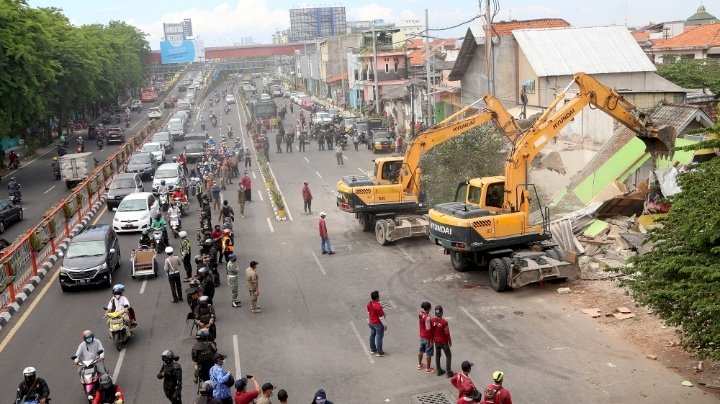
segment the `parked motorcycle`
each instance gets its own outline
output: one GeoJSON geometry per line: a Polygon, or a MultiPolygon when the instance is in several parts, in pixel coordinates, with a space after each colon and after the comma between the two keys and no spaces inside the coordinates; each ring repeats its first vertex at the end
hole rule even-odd
{"type": "MultiPolygon", "coordinates": [[[[98,390],[100,373],[97,371],[96,364],[101,360],[99,355],[97,358],[90,360],[84,360],[79,362],[77,366],[80,367],[80,381],[83,387],[84,393],[88,400],[88,403],[92,404],[97,390],[98,390]]],[[[78,356],[72,356],[70,360],[75,360],[78,356]]],[[[99,350],[98,355],[102,354],[104,350],[99,350]]]]}
{"type": "MultiPolygon", "coordinates": [[[[108,313],[106,315],[108,319],[109,329],[116,347],[120,352],[130,339],[131,335],[129,331],[128,326],[123,319],[124,311],[121,310],[108,313]]],[[[108,310],[105,306],[103,309],[108,310]]]]}

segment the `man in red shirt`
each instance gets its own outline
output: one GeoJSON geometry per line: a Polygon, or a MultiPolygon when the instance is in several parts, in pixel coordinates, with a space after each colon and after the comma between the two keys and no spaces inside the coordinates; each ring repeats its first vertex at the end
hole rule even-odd
{"type": "Polygon", "coordinates": [[[236,381],[235,384],[236,391],[233,397],[234,404],[248,404],[253,403],[255,398],[258,397],[260,389],[258,382],[254,376],[248,375],[249,379],[247,378],[243,378],[236,381]],[[247,391],[247,386],[248,380],[252,380],[254,384],[254,390],[247,391]]]}
{"type": "Polygon", "coordinates": [[[305,214],[312,214],[311,207],[311,202],[313,198],[307,181],[305,181],[302,190],[302,196],[304,204],[304,210],[305,214]]]}
{"type": "Polygon", "coordinates": [[[429,313],[432,305],[426,301],[421,304],[421,309],[418,313],[420,343],[418,355],[418,370],[422,370],[424,367],[426,373],[432,373],[436,371],[436,369],[431,367],[431,359],[434,353],[433,338],[432,319],[429,313]],[[426,356],[426,366],[423,366],[422,361],[424,353],[426,356]]]}
{"type": "Polygon", "coordinates": [[[458,399],[462,398],[465,393],[475,390],[475,385],[469,377],[470,370],[474,364],[468,361],[463,361],[461,365],[461,372],[456,373],[451,377],[450,381],[453,386],[458,390],[458,399]]]}
{"type": "Polygon", "coordinates": [[[245,170],[244,175],[241,179],[241,183],[244,188],[245,196],[245,201],[247,202],[251,202],[252,193],[251,190],[251,180],[248,174],[245,170]]]}
{"type": "Polygon", "coordinates": [[[502,386],[504,378],[504,372],[500,371],[494,371],[492,376],[494,383],[487,386],[485,390],[494,390],[495,392],[494,398],[492,402],[496,404],[512,404],[511,396],[509,391],[502,386]]]}
{"type": "Polygon", "coordinates": [[[450,348],[452,344],[448,322],[443,317],[443,307],[439,305],[435,307],[435,318],[432,319],[433,337],[433,341],[435,345],[436,355],[436,361],[437,375],[440,376],[447,373],[447,377],[452,377],[451,364],[452,356],[450,348]],[[443,351],[445,353],[446,359],[446,370],[442,369],[440,364],[443,351]]]}
{"type": "Polygon", "coordinates": [[[370,329],[371,329],[369,341],[371,354],[375,355],[378,357],[384,357],[386,355],[382,347],[384,333],[387,329],[384,311],[379,301],[379,292],[374,290],[371,294],[371,301],[367,304],[368,318],[368,324],[370,329]]]}
{"type": "Polygon", "coordinates": [[[330,241],[328,235],[325,219],[326,215],[324,211],[320,213],[319,228],[319,234],[321,238],[321,248],[322,254],[332,255],[336,253],[332,250],[330,241]]]}

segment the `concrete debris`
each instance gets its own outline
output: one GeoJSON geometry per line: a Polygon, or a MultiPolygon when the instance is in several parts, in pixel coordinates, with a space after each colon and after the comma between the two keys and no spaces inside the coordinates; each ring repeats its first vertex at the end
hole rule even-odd
{"type": "Polygon", "coordinates": [[[547,169],[558,173],[564,175],[566,174],[566,170],[560,155],[557,151],[551,151],[548,155],[543,158],[541,162],[542,167],[547,169]]]}
{"type": "Polygon", "coordinates": [[[631,318],[636,317],[636,315],[631,313],[613,313],[613,315],[616,319],[621,320],[625,320],[631,318]]]}
{"type": "Polygon", "coordinates": [[[703,372],[704,370],[704,365],[703,361],[699,361],[697,366],[695,368],[696,371],[699,372],[703,372]]]}
{"type": "Polygon", "coordinates": [[[689,381],[686,380],[681,382],[682,385],[688,387],[693,387],[693,383],[689,381]]]}
{"type": "Polygon", "coordinates": [[[621,313],[626,314],[631,313],[631,310],[629,308],[625,307],[618,307],[616,310],[621,313]]]}
{"type": "Polygon", "coordinates": [[[608,228],[609,224],[607,222],[600,220],[596,220],[583,232],[583,236],[590,238],[594,238],[600,235],[605,233],[608,228]]]}
{"type": "Polygon", "coordinates": [[[720,385],[706,384],[705,383],[704,387],[710,389],[720,389],[720,385]]]}
{"type": "Polygon", "coordinates": [[[569,294],[572,292],[570,288],[566,287],[561,287],[563,288],[558,288],[557,291],[558,294],[569,294]]]}
{"type": "Polygon", "coordinates": [[[645,356],[647,357],[646,358],[653,360],[657,360],[657,356],[655,355],[649,354],[645,356]]]}
{"type": "Polygon", "coordinates": [[[573,229],[573,223],[571,219],[563,218],[562,219],[554,221],[550,223],[550,230],[552,234],[553,241],[564,251],[569,252],[585,253],[585,249],[578,239],[575,236],[573,229]]]}
{"type": "Polygon", "coordinates": [[[593,318],[597,318],[601,316],[601,312],[599,308],[590,308],[586,309],[581,309],[581,312],[584,314],[589,315],[593,318]]]}

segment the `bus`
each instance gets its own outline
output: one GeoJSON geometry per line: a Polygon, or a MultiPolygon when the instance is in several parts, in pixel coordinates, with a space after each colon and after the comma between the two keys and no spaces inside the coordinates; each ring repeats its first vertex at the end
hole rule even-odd
{"type": "Polygon", "coordinates": [[[141,101],[144,103],[152,103],[157,101],[158,97],[158,93],[156,88],[154,87],[143,87],[145,88],[141,88],[141,101]]]}

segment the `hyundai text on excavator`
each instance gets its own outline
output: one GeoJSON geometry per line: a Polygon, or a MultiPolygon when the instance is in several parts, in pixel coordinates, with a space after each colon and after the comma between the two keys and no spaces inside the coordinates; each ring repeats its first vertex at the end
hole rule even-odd
{"type": "Polygon", "coordinates": [[[491,287],[498,292],[549,279],[576,279],[580,273],[578,264],[552,242],[549,227],[549,209],[541,207],[542,224],[531,224],[529,220],[531,191],[536,187],[527,180],[531,161],[584,107],[591,105],[605,112],[631,129],[646,145],[646,151],[656,156],[661,155],[671,156],[674,150],[675,128],[653,124],[647,116],[616,92],[585,73],[577,73],[567,87],[529,129],[510,141],[511,149],[504,168],[504,176],[475,178],[460,184],[456,192],[455,202],[439,204],[429,211],[430,226],[429,237],[433,243],[443,247],[445,253],[450,255],[453,268],[458,271],[466,271],[471,264],[488,269],[491,287]],[[576,96],[560,106],[568,90],[574,83],[579,89],[576,96]]]}
{"type": "Polygon", "coordinates": [[[434,147],[480,125],[491,121],[509,137],[513,138],[520,133],[520,128],[512,116],[506,111],[498,100],[491,96],[486,96],[482,99],[487,107],[481,112],[462,118],[461,117],[480,100],[462,109],[436,125],[427,129],[413,140],[407,148],[404,155],[374,159],[375,171],[374,180],[365,175],[343,177],[337,185],[337,206],[345,212],[354,213],[364,231],[375,230],[376,239],[381,246],[403,238],[419,236],[427,236],[429,223],[425,215],[428,209],[425,203],[425,196],[420,184],[421,176],[420,161],[424,154],[434,147]]]}

